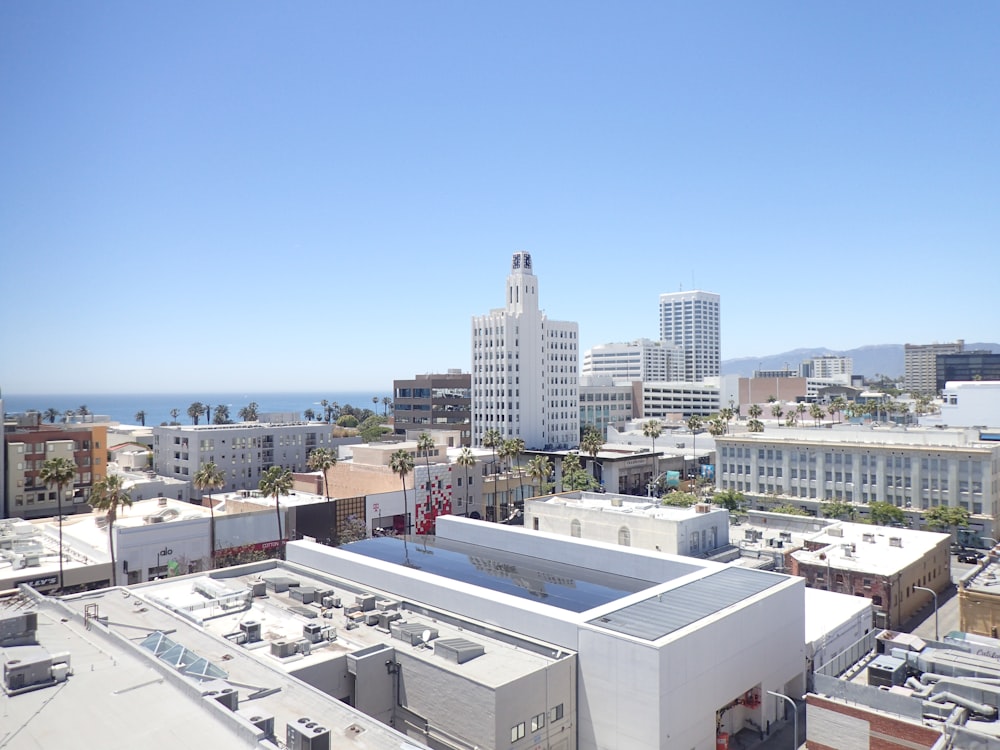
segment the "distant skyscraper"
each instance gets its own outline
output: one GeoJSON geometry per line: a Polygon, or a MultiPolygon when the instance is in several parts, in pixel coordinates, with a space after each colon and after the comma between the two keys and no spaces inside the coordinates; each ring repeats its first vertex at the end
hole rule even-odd
{"type": "Polygon", "coordinates": [[[520,438],[531,449],[556,449],[574,447],[579,444],[579,360],[577,323],[549,320],[539,307],[538,282],[533,272],[530,253],[517,251],[513,256],[505,294],[505,306],[472,318],[472,415],[473,445],[481,446],[485,432],[493,428],[506,438],[520,438]]]}
{"type": "Polygon", "coordinates": [[[942,354],[951,354],[964,351],[964,340],[960,339],[953,343],[917,345],[909,344],[904,344],[904,389],[912,393],[935,394],[937,389],[937,355],[942,354]]]}
{"type": "Polygon", "coordinates": [[[684,380],[694,382],[719,376],[721,363],[720,328],[720,295],[709,292],[695,290],[660,294],[660,339],[681,347],[684,351],[684,380]]]}

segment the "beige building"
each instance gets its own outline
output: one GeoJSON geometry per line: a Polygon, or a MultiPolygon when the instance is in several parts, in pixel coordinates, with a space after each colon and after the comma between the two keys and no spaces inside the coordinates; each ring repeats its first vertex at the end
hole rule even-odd
{"type": "Polygon", "coordinates": [[[903,388],[911,393],[918,394],[935,394],[937,390],[937,355],[957,353],[964,351],[964,340],[960,339],[953,343],[937,343],[922,345],[904,344],[904,379],[903,388]]]}

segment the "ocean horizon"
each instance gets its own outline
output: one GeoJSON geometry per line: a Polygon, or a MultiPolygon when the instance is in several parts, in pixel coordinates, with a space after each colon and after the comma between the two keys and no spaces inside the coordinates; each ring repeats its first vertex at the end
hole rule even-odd
{"type": "MultiPolygon", "coordinates": [[[[138,424],[135,416],[140,410],[146,413],[145,425],[152,426],[173,421],[170,412],[174,409],[180,411],[176,421],[182,424],[193,424],[187,413],[187,408],[196,401],[212,406],[227,405],[232,420],[237,421],[239,410],[253,401],[257,403],[259,412],[295,412],[301,416],[306,409],[312,409],[321,417],[323,398],[331,403],[375,410],[380,415],[385,409],[381,399],[392,396],[391,392],[379,393],[346,391],[325,393],[307,392],[244,393],[126,394],[2,394],[4,413],[11,414],[34,410],[44,413],[51,408],[63,414],[68,410],[78,411],[80,406],[86,406],[91,414],[109,417],[113,421],[125,424],[138,424]],[[372,402],[373,397],[378,399],[377,405],[372,402]]],[[[203,415],[199,424],[205,424],[203,415]]]]}

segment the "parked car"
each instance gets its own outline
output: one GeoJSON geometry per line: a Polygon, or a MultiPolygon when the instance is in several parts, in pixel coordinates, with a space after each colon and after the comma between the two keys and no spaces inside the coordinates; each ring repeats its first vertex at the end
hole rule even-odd
{"type": "Polygon", "coordinates": [[[966,550],[959,553],[957,557],[958,563],[975,564],[984,556],[980,553],[970,550],[966,550]]]}

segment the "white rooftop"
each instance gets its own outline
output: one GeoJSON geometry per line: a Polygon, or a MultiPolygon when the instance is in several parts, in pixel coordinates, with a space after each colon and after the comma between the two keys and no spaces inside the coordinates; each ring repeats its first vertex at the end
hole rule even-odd
{"type": "Polygon", "coordinates": [[[809,543],[820,547],[811,551],[803,549],[793,552],[792,557],[802,563],[818,565],[828,564],[839,569],[883,575],[903,569],[918,561],[942,543],[950,539],[949,534],[901,528],[842,522],[836,522],[807,539],[809,543]]]}
{"type": "MultiPolygon", "coordinates": [[[[696,510],[694,506],[688,507],[664,506],[655,499],[608,493],[597,493],[577,491],[557,494],[531,500],[531,504],[558,505],[602,512],[628,514],[636,516],[661,519],[675,522],[705,514],[696,510]]],[[[713,506],[708,512],[727,513],[724,509],[713,506]]]]}

